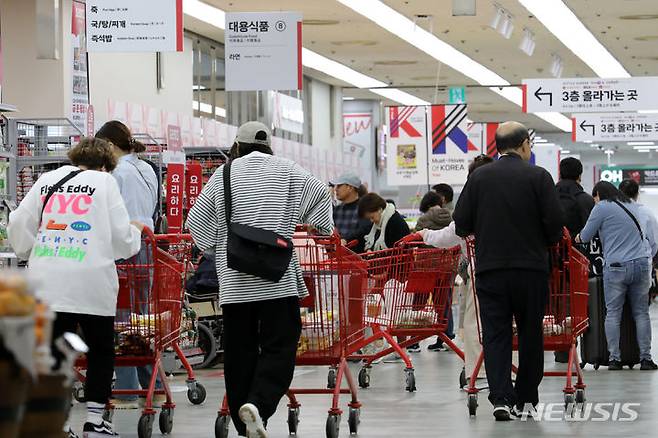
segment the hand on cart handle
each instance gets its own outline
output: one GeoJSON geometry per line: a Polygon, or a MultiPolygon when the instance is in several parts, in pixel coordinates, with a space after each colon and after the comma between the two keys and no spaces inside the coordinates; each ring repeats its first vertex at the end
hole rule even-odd
{"type": "Polygon", "coordinates": [[[131,221],[130,223],[137,228],[140,232],[140,233],[144,231],[145,226],[144,224],[138,221],[131,221]]]}
{"type": "Polygon", "coordinates": [[[395,246],[403,246],[410,243],[415,242],[422,242],[423,240],[423,236],[421,232],[417,232],[408,235],[396,242],[395,246]]]}

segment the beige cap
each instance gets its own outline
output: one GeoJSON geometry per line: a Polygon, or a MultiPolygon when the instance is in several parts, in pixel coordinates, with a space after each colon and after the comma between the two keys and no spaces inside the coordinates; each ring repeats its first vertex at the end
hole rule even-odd
{"type": "Polygon", "coordinates": [[[270,131],[265,124],[257,121],[249,121],[240,126],[237,132],[236,141],[240,143],[251,144],[258,144],[267,146],[271,145],[270,139],[271,135],[270,131]],[[258,133],[259,135],[260,138],[256,138],[258,133]],[[262,131],[266,135],[260,134],[262,131]]]}

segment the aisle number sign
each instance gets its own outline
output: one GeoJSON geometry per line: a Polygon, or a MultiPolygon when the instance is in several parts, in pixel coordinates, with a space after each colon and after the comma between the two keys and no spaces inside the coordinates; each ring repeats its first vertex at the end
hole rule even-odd
{"type": "Polygon", "coordinates": [[[183,51],[183,13],[182,0],[87,0],[86,4],[87,12],[87,43],[89,52],[160,52],[183,51]]]}
{"type": "Polygon", "coordinates": [[[658,77],[635,77],[615,79],[589,78],[542,79],[523,79],[523,111],[529,113],[544,112],[548,111],[555,112],[580,113],[630,111],[658,109],[658,77]]]}
{"type": "Polygon", "coordinates": [[[226,13],[225,34],[225,51],[226,91],[269,90],[302,90],[302,15],[297,12],[249,12],[247,13],[226,13]]]}
{"type": "Polygon", "coordinates": [[[658,114],[649,113],[651,114],[631,113],[608,113],[586,114],[576,114],[573,119],[572,141],[587,141],[606,142],[619,141],[623,142],[628,141],[637,141],[658,140],[658,114]]]}

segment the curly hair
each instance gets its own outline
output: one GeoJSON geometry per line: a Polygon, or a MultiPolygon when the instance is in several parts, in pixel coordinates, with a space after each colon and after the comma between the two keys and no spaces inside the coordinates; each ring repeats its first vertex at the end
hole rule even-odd
{"type": "Polygon", "coordinates": [[[100,138],[90,137],[85,137],[68,152],[68,157],[74,166],[84,166],[91,170],[103,170],[109,172],[113,171],[117,164],[117,158],[112,149],[110,143],[100,138]]]}

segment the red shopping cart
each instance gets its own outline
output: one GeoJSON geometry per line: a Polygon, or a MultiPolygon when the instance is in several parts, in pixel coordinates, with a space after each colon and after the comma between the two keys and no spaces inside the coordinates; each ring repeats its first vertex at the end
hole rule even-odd
{"type": "MultiPolygon", "coordinates": [[[[550,249],[551,268],[549,282],[549,295],[543,323],[544,331],[544,350],[549,351],[569,351],[566,371],[546,371],[543,376],[566,377],[566,382],[563,390],[565,405],[568,413],[576,405],[582,405],[585,401],[585,386],[576,346],[577,339],[587,328],[589,323],[588,314],[588,289],[589,259],[572,246],[570,236],[565,227],[560,243],[550,249]],[[575,385],[571,382],[575,373],[577,380],[575,385]]],[[[467,404],[470,416],[475,416],[478,405],[478,389],[475,385],[476,379],[484,360],[484,353],[481,352],[467,387],[468,399],[467,404]]],[[[471,274],[474,279],[475,240],[469,237],[467,245],[471,274]]],[[[475,301],[478,327],[482,343],[482,333],[476,297],[475,301]]],[[[514,329],[513,349],[518,350],[518,338],[514,329]]],[[[471,290],[475,294],[475,281],[471,290]]],[[[513,372],[517,373],[517,368],[513,365],[513,372]]]]}
{"type": "Polygon", "coordinates": [[[405,364],[405,383],[407,391],[412,392],[416,390],[415,372],[411,361],[406,352],[406,347],[429,337],[436,335],[457,352],[463,354],[445,334],[448,324],[448,314],[450,310],[453,287],[461,252],[459,247],[447,249],[429,248],[416,244],[404,243],[394,248],[369,253],[361,256],[367,261],[368,284],[365,299],[364,325],[373,332],[356,345],[360,350],[378,340],[385,339],[391,347],[372,354],[354,354],[350,358],[363,359],[363,365],[357,378],[361,388],[369,388],[372,363],[378,359],[392,353],[397,353],[405,364]],[[395,337],[406,337],[405,341],[397,342],[395,337]]]}
{"type": "MultiPolygon", "coordinates": [[[[157,237],[146,227],[142,235],[142,250],[138,255],[117,264],[119,279],[119,291],[117,301],[117,313],[115,319],[115,347],[116,351],[115,366],[152,366],[153,371],[148,389],[113,390],[112,395],[137,395],[145,397],[145,405],[138,423],[138,438],[151,438],[155,412],[153,408],[153,394],[166,394],[166,401],[162,406],[159,417],[159,428],[162,433],[170,433],[173,426],[174,405],[172,396],[161,361],[161,356],[164,350],[172,348],[176,351],[188,372],[188,399],[195,404],[200,404],[205,400],[206,392],[202,384],[198,383],[177,342],[180,334],[181,312],[184,291],[183,280],[186,265],[185,256],[177,258],[157,247],[157,242],[166,240],[171,244],[179,247],[191,245],[191,238],[184,236],[171,236],[157,237]],[[157,376],[159,375],[163,389],[155,389],[157,376]]],[[[79,379],[84,382],[84,377],[78,371],[87,367],[86,360],[83,356],[76,364],[79,379]]],[[[111,421],[113,414],[113,406],[108,404],[104,418],[111,421]]]]}
{"type": "MultiPolygon", "coordinates": [[[[297,434],[301,403],[297,400],[297,395],[332,394],[332,401],[326,424],[326,438],[338,438],[342,412],[339,406],[340,394],[350,394],[348,426],[352,434],[357,433],[360,417],[360,404],[357,397],[357,387],[348,367],[346,357],[363,338],[363,293],[367,278],[366,265],[360,257],[342,245],[338,236],[327,237],[296,233],[293,239],[294,247],[302,268],[304,281],[310,295],[301,301],[302,329],[298,347],[296,364],[300,366],[331,366],[336,368],[336,384],[334,388],[291,388],[288,392],[288,426],[290,434],[297,434]],[[347,388],[342,387],[343,379],[347,384],[347,388]]],[[[215,423],[215,438],[227,438],[229,433],[230,413],[225,395],[215,423]]]]}

